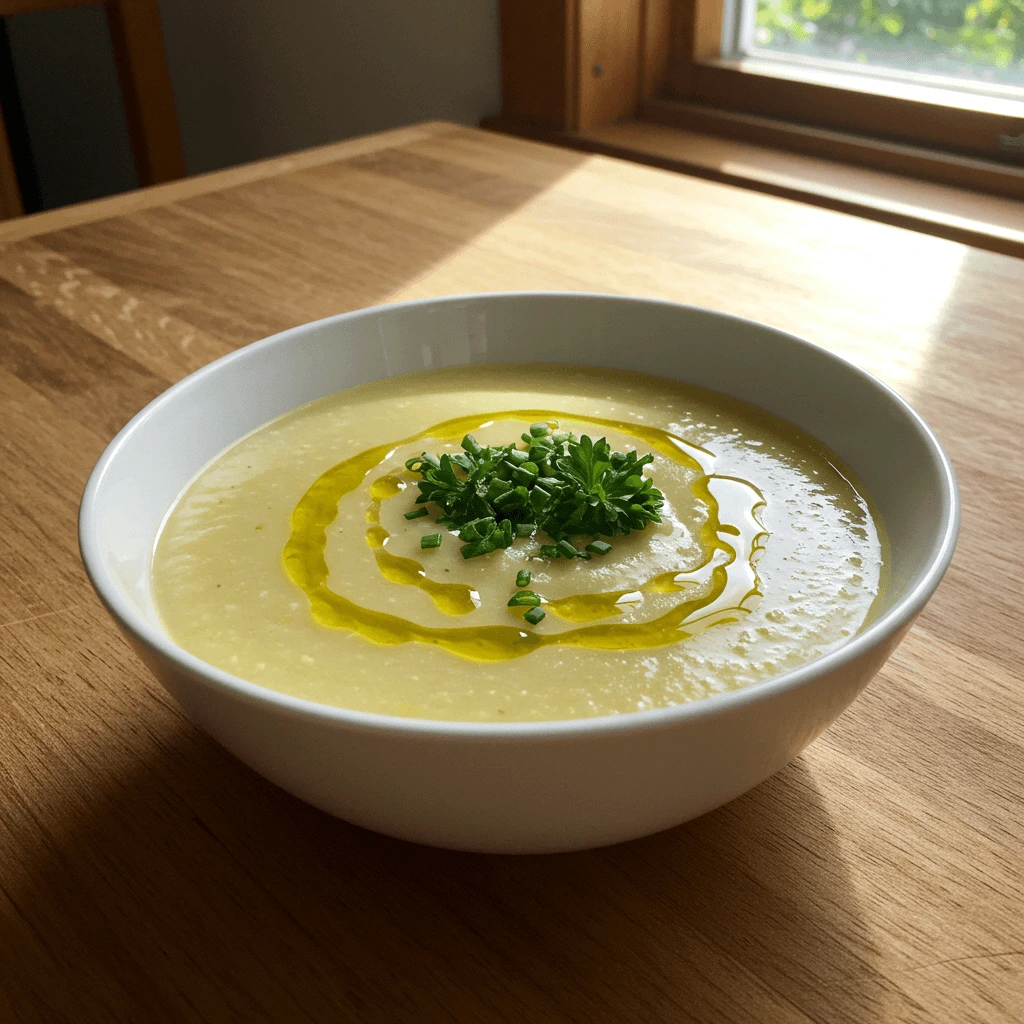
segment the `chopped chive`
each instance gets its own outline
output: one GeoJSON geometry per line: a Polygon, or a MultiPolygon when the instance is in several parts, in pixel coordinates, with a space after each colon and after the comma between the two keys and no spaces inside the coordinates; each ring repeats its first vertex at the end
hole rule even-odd
{"type": "Polygon", "coordinates": [[[407,520],[412,520],[426,516],[429,514],[427,508],[421,507],[405,513],[404,516],[407,520]]]}
{"type": "Polygon", "coordinates": [[[494,477],[487,488],[486,493],[486,498],[491,501],[511,489],[511,485],[497,477],[494,477]]]}
{"type": "Polygon", "coordinates": [[[507,548],[512,545],[514,537],[513,525],[511,520],[506,519],[500,523],[498,532],[500,532],[501,541],[500,546],[507,548]]]}
{"type": "Polygon", "coordinates": [[[515,524],[515,535],[520,538],[533,536],[537,529],[537,525],[534,523],[521,523],[523,522],[515,524]]]}
{"type": "Polygon", "coordinates": [[[464,524],[460,529],[460,539],[466,542],[483,540],[489,537],[494,531],[496,527],[496,520],[492,517],[483,517],[464,524]]]}
{"type": "Polygon", "coordinates": [[[530,493],[530,503],[534,510],[539,511],[549,503],[552,496],[551,492],[537,484],[535,484],[530,493]]]}
{"type": "Polygon", "coordinates": [[[440,548],[442,541],[442,535],[439,533],[435,533],[422,536],[420,542],[421,549],[429,549],[440,548]]]}
{"type": "Polygon", "coordinates": [[[493,502],[495,509],[499,511],[510,510],[524,506],[528,501],[528,494],[521,494],[520,491],[526,489],[517,487],[506,492],[495,498],[493,502]]]}
{"type": "Polygon", "coordinates": [[[557,547],[561,554],[568,558],[575,558],[579,553],[578,549],[569,541],[565,539],[563,539],[557,542],[557,547]]]}
{"type": "Polygon", "coordinates": [[[516,580],[516,588],[523,588],[528,587],[531,581],[531,572],[528,570],[521,570],[517,573],[516,580]]]}
{"type": "Polygon", "coordinates": [[[596,540],[587,545],[586,550],[595,554],[604,555],[608,554],[612,549],[612,545],[600,540],[596,540]]]}
{"type": "Polygon", "coordinates": [[[547,436],[550,432],[550,430],[546,423],[535,423],[530,426],[529,431],[531,436],[535,438],[547,436]]]}
{"type": "Polygon", "coordinates": [[[524,485],[532,484],[539,474],[539,467],[534,461],[527,461],[516,468],[513,473],[513,477],[517,483],[524,485]]]}
{"type": "Polygon", "coordinates": [[[524,620],[528,622],[532,625],[535,625],[545,618],[546,613],[541,607],[532,607],[523,616],[524,620]]]}
{"type": "Polygon", "coordinates": [[[491,539],[488,538],[463,545],[460,551],[463,558],[468,559],[490,553],[495,550],[497,545],[493,543],[491,539]]]}
{"type": "Polygon", "coordinates": [[[533,592],[528,590],[521,590],[511,597],[508,603],[508,607],[538,607],[541,603],[541,598],[533,592]]]}
{"type": "Polygon", "coordinates": [[[461,447],[470,454],[476,456],[480,455],[484,449],[469,433],[463,439],[461,443],[461,447]]]}

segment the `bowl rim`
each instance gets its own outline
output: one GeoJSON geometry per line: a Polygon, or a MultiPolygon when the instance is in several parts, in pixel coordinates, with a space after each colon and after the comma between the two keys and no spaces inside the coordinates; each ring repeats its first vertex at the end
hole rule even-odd
{"type": "Polygon", "coordinates": [[[121,627],[190,676],[238,698],[266,706],[280,714],[316,719],[321,723],[361,731],[426,738],[527,741],[659,730],[722,714],[807,686],[881,645],[910,624],[934,592],[952,559],[959,531],[961,509],[956,477],[947,453],[928,424],[897,391],[850,360],[798,336],[745,317],[671,300],[597,292],[547,291],[516,291],[457,294],[373,305],[304,323],[235,349],[177,381],[135,414],[108,444],[90,474],[80,503],[78,529],[80,551],[87,575],[103,604],[121,627]],[[109,571],[97,543],[96,496],[119,452],[155,412],[206,377],[260,349],[287,343],[292,338],[320,328],[385,312],[424,306],[515,299],[596,300],[626,304],[656,305],[688,310],[766,330],[828,357],[881,392],[916,429],[939,466],[943,523],[924,570],[888,612],[830,652],[792,670],[756,684],[677,705],[632,712],[581,718],[534,721],[480,722],[405,717],[343,708],[281,693],[221,670],[185,650],[144,617],[109,571]]]}

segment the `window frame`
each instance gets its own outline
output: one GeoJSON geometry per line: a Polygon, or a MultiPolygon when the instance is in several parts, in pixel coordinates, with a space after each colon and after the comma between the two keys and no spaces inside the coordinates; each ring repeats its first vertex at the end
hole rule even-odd
{"type": "Polygon", "coordinates": [[[878,95],[865,90],[862,77],[850,87],[788,80],[721,58],[723,0],[500,0],[503,104],[501,116],[483,120],[484,127],[582,148],[602,147],[588,134],[619,120],[758,144],[774,151],[798,154],[1014,200],[1024,199],[1024,148],[1006,153],[997,150],[999,134],[1020,135],[1024,120],[993,113],[994,99],[943,92],[942,102],[928,102],[920,96],[878,95]]]}
{"type": "Polygon", "coordinates": [[[782,121],[972,156],[1019,168],[1024,164],[1000,142],[1000,136],[1016,137],[1024,131],[1024,102],[1019,104],[1001,98],[886,80],[884,90],[866,76],[837,72],[783,73],[782,62],[722,58],[721,49],[724,0],[671,0],[673,29],[664,97],[732,113],[757,115],[782,121]]]}

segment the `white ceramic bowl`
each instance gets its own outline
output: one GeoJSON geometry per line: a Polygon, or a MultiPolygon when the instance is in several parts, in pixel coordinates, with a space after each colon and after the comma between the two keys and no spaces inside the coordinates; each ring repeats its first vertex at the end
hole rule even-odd
{"type": "Polygon", "coordinates": [[[934,590],[951,560],[958,530],[959,506],[953,469],[931,430],[899,396],[871,376],[821,348],[757,323],[664,302],[596,295],[496,294],[421,301],[353,312],[286,331],[216,361],[172,387],[138,414],[109,445],[88,482],[80,512],[80,542],[85,565],[96,590],[136,650],[196,724],[262,775],[309,803],[359,825],[405,839],[459,849],[496,852],[536,852],[581,849],[643,836],[686,821],[738,796],[780,769],[833,722],[881,667],[934,590]],[[680,706],[613,717],[537,723],[454,723],[383,716],[328,707],[265,689],[206,664],[176,645],[161,628],[149,595],[150,556],[160,524],[179,491],[208,460],[248,431],[298,405],[359,383],[425,368],[468,362],[570,362],[636,370],[702,385],[762,406],[820,438],[854,468],[878,504],[892,544],[891,581],[882,613],[871,626],[829,655],[765,683],[680,706]]]}

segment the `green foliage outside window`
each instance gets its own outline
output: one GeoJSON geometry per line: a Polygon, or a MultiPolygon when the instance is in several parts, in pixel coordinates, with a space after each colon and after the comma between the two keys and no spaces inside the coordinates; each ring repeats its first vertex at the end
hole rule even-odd
{"type": "Polygon", "coordinates": [[[831,58],[1024,86],[1024,0],[820,0],[757,0],[755,42],[757,47],[831,58]]]}

